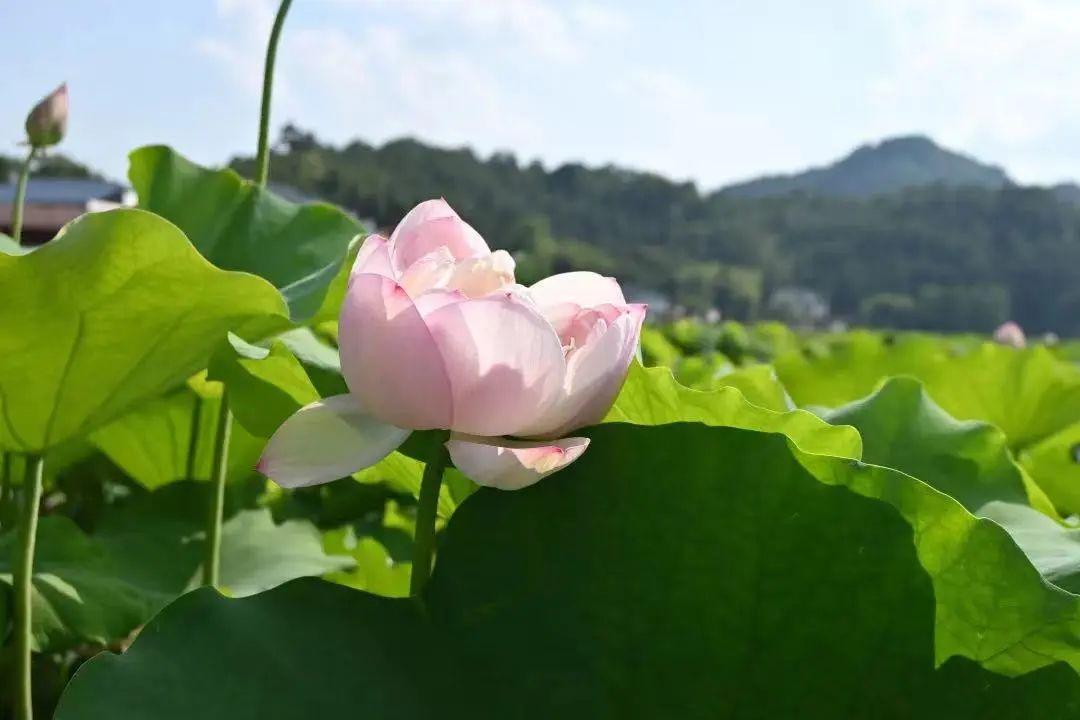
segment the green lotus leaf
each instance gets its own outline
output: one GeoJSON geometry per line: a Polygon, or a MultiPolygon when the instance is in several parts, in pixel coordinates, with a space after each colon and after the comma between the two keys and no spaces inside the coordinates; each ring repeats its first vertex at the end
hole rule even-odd
{"type": "Polygon", "coordinates": [[[222,342],[212,357],[208,369],[208,379],[222,381],[228,389],[228,401],[237,421],[250,433],[256,437],[269,438],[285,420],[306,404],[319,400],[319,395],[299,361],[281,341],[275,339],[268,349],[251,345],[232,335],[227,342],[222,342]]]}
{"type": "MultiPolygon", "coordinates": [[[[220,397],[203,398],[185,387],[171,393],[139,405],[135,409],[91,434],[88,439],[131,478],[150,491],[179,480],[210,480],[213,463],[213,450],[220,397]],[[195,445],[191,444],[193,431],[198,435],[195,445]]],[[[265,439],[251,435],[242,425],[234,424],[229,443],[227,479],[233,481],[251,476],[265,443],[265,439]]]]}
{"type": "Polygon", "coordinates": [[[335,315],[335,309],[322,306],[332,288],[340,295],[341,277],[352,239],[364,231],[358,220],[327,203],[294,204],[244,179],[231,170],[212,170],[196,165],[167,146],[147,146],[131,152],[129,178],[138,195],[140,206],[172,221],[184,231],[203,255],[223,269],[251,272],[269,280],[287,299],[292,319],[298,322],[324,315],[335,315]]]}
{"type": "MultiPolygon", "coordinates": [[[[654,425],[684,421],[696,421],[711,425],[784,433],[805,451],[842,457],[859,458],[862,453],[861,438],[853,428],[831,425],[803,409],[780,413],[750,403],[741,390],[745,383],[740,381],[708,391],[693,390],[680,385],[666,367],[644,368],[633,362],[626,381],[605,422],[625,422],[644,425],[654,425]]],[[[755,375],[742,375],[738,378],[753,378],[755,375]]]]}
{"type": "Polygon", "coordinates": [[[1020,462],[1023,467],[1046,492],[1057,507],[1063,514],[1072,515],[1080,514],[1080,421],[1050,436],[1025,450],[1020,457],[1020,462]]]}
{"type": "Polygon", "coordinates": [[[855,427],[862,437],[865,462],[898,469],[927,483],[957,500],[974,515],[981,515],[984,505],[1001,502],[1028,505],[1050,515],[1057,515],[1045,492],[1014,462],[1004,435],[998,428],[984,422],[956,420],[933,401],[918,381],[912,378],[902,377],[887,380],[876,392],[868,397],[824,414],[826,421],[855,427]]]}
{"type": "Polygon", "coordinates": [[[223,271],[207,262],[172,223],[142,210],[123,209],[83,216],[64,228],[56,239],[30,254],[14,257],[0,254],[0,336],[0,448],[37,453],[100,428],[140,403],[171,389],[205,365],[212,349],[230,331],[257,338],[285,323],[286,308],[279,293],[266,281],[249,274],[223,271]]]}
{"type": "Polygon", "coordinates": [[[432,581],[419,599],[391,600],[317,581],[299,581],[241,601],[204,590],[187,595],[156,617],[124,656],[102,654],[82,667],[60,702],[58,719],[305,717],[427,718],[822,717],[1028,718],[1035,707],[1048,717],[1074,717],[1080,710],[1080,677],[1057,660],[1076,662],[1077,635],[1055,615],[1076,599],[1047,586],[999,526],[972,516],[957,502],[903,472],[802,452],[781,435],[685,423],[658,426],[605,425],[592,429],[590,451],[568,469],[520,492],[477,491],[449,521],[432,581]],[[1020,678],[997,675],[976,662],[1020,678]]]}
{"type": "Polygon", "coordinates": [[[1058,359],[1042,345],[1023,350],[985,343],[972,348],[951,340],[918,335],[899,337],[857,331],[834,342],[825,356],[786,355],[776,360],[776,371],[797,405],[835,407],[869,395],[888,376],[911,375],[922,381],[933,400],[956,419],[987,421],[1004,431],[1013,449],[1022,449],[1074,423],[1080,415],[1080,368],[1058,359]]]}

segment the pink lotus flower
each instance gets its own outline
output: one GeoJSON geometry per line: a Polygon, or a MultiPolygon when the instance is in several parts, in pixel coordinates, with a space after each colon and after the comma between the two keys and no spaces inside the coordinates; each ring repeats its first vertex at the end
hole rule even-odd
{"type": "Polygon", "coordinates": [[[1016,323],[1012,321],[1008,321],[999,326],[993,334],[993,338],[996,343],[1009,346],[1016,348],[1024,348],[1026,345],[1026,338],[1023,329],[1016,323]]]}
{"type": "Polygon", "coordinates": [[[339,337],[342,371],[351,393],[309,404],[287,420],[269,441],[258,469],[286,488],[328,482],[375,463],[401,445],[412,430],[450,429],[447,448],[456,467],[480,484],[506,489],[523,488],[575,461],[586,450],[589,440],[565,435],[602,419],[618,394],[636,350],[646,307],[627,304],[617,281],[587,271],[555,275],[526,288],[514,283],[514,261],[504,250],[491,251],[483,238],[442,200],[428,200],[411,210],[387,239],[373,235],[365,241],[354,264],[340,318],[339,337]]]}

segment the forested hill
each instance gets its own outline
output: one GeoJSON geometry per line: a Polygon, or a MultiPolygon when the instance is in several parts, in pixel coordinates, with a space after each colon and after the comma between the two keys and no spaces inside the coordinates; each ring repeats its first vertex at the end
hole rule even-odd
{"type": "MultiPolygon", "coordinates": [[[[538,163],[523,165],[507,153],[483,159],[467,149],[442,149],[405,138],[376,147],[358,141],[339,148],[325,145],[309,134],[289,126],[283,133],[272,164],[272,179],[333,201],[390,227],[418,200],[442,195],[496,245],[516,251],[523,280],[580,266],[617,274],[638,289],[657,291],[694,311],[718,306],[727,317],[800,319],[801,287],[818,292],[830,306],[831,317],[893,327],[985,331],[1012,317],[1028,329],[1080,336],[1080,211],[1059,192],[1010,184],[1002,171],[977,164],[970,169],[972,182],[922,184],[899,191],[855,198],[802,192],[763,198],[743,198],[724,191],[703,195],[692,183],[674,182],[653,174],[569,164],[549,170],[538,163]]],[[[251,159],[235,159],[233,166],[250,177],[251,159]]],[[[884,145],[890,155],[912,143],[906,141],[884,145]]],[[[846,160],[864,163],[867,151],[858,151],[846,160]]]]}
{"type": "Polygon", "coordinates": [[[965,155],[942,148],[925,136],[914,135],[888,139],[876,144],[863,145],[844,158],[828,166],[790,175],[768,176],[729,186],[722,192],[742,197],[765,197],[800,192],[830,196],[865,197],[933,184],[961,187],[968,186],[998,189],[1012,182],[1000,167],[985,164],[965,155]]]}

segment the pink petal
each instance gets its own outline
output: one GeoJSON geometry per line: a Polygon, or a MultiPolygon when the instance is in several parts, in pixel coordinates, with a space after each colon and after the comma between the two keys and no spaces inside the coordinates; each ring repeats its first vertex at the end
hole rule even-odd
{"type": "Polygon", "coordinates": [[[554,275],[539,281],[530,287],[530,293],[538,307],[545,308],[570,303],[586,308],[607,304],[624,306],[626,302],[620,287],[614,278],[602,276],[594,272],[578,271],[554,275]]]}
{"type": "Polygon", "coordinates": [[[533,484],[544,477],[564,468],[583,454],[590,442],[587,438],[573,437],[554,441],[534,442],[513,441],[500,438],[488,438],[454,434],[446,444],[455,466],[463,473],[479,484],[504,490],[517,490],[533,484]]]}
{"type": "Polygon", "coordinates": [[[479,435],[513,435],[539,418],[561,392],[566,366],[560,341],[548,322],[530,305],[507,293],[449,304],[427,315],[426,320],[443,359],[453,396],[453,420],[451,428],[460,432],[479,435]]]}
{"type": "Polygon", "coordinates": [[[479,233],[457,215],[444,200],[428,200],[412,209],[395,229],[390,238],[391,254],[394,266],[399,272],[403,272],[419,259],[443,247],[447,248],[454,258],[458,260],[490,254],[490,249],[479,233]]]}
{"type": "Polygon", "coordinates": [[[283,487],[294,488],[330,482],[377,463],[404,442],[410,431],[381,423],[365,412],[353,395],[347,394],[327,398],[303,407],[284,422],[269,440],[256,469],[283,487]]]}
{"type": "Polygon", "coordinates": [[[574,320],[583,309],[580,305],[570,302],[544,306],[539,310],[551,324],[560,338],[563,345],[568,344],[574,320]]]}
{"type": "Polygon", "coordinates": [[[390,260],[389,247],[386,239],[378,235],[370,235],[364,241],[358,253],[350,274],[350,279],[357,274],[362,273],[376,274],[391,278],[395,276],[390,260]]]}
{"type": "Polygon", "coordinates": [[[637,351],[641,327],[645,314],[645,305],[632,305],[626,307],[620,316],[609,324],[606,330],[582,346],[571,351],[567,357],[567,373],[562,395],[536,423],[518,434],[530,437],[555,437],[585,426],[597,423],[605,416],[615,399],[626,377],[629,366],[637,351]]]}
{"type": "Polygon", "coordinates": [[[595,340],[605,333],[610,324],[628,311],[625,306],[618,307],[611,305],[601,305],[581,310],[566,324],[564,333],[560,333],[563,345],[579,348],[595,340]]]}
{"type": "Polygon", "coordinates": [[[435,290],[430,290],[415,298],[414,303],[421,316],[425,318],[435,311],[447,305],[463,301],[468,298],[458,290],[445,290],[437,289],[435,290]]]}
{"type": "Polygon", "coordinates": [[[394,281],[378,275],[362,273],[353,277],[342,308],[339,326],[339,339],[342,373],[350,389],[373,416],[385,423],[409,429],[449,428],[453,414],[451,387],[439,350],[419,310],[404,289],[394,281]]]}
{"type": "Polygon", "coordinates": [[[455,272],[455,261],[449,250],[445,246],[439,248],[418,260],[411,265],[400,275],[399,282],[414,299],[427,290],[444,288],[455,272]]]}
{"type": "Polygon", "coordinates": [[[412,231],[427,221],[447,217],[455,218],[459,217],[456,213],[444,199],[440,198],[423,201],[411,209],[398,224],[390,237],[390,243],[394,245],[401,235],[412,231]]]}

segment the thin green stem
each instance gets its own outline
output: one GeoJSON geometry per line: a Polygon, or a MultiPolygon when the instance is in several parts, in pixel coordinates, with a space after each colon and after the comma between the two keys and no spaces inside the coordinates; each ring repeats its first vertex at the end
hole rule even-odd
{"type": "Polygon", "coordinates": [[[266,54],[262,92],[259,132],[256,161],[256,183],[262,188],[267,184],[269,172],[269,124],[274,70],[277,48],[282,28],[292,0],[282,0],[271,31],[266,54]]]}
{"type": "Polygon", "coordinates": [[[426,583],[431,574],[435,540],[435,529],[438,503],[444,470],[448,464],[449,458],[445,443],[448,438],[448,432],[440,437],[432,456],[426,464],[422,478],[417,512],[413,552],[413,560],[410,581],[410,595],[417,596],[426,583]]]}
{"type": "Polygon", "coordinates": [[[21,241],[21,237],[26,190],[30,172],[31,165],[37,151],[36,147],[31,146],[19,174],[16,188],[16,192],[11,212],[11,237],[18,245],[21,241]]]}
{"type": "Polygon", "coordinates": [[[32,720],[33,714],[31,673],[32,581],[35,546],[40,500],[42,489],[44,461],[41,455],[27,457],[24,493],[25,503],[19,540],[19,552],[14,573],[15,595],[14,631],[16,650],[16,693],[15,716],[17,720],[32,720]]]}
{"type": "Polygon", "coordinates": [[[14,454],[6,451],[0,454],[0,484],[0,527],[6,526],[7,521],[7,509],[11,492],[12,465],[14,454]]]}
{"type": "Polygon", "coordinates": [[[194,403],[191,415],[190,434],[186,464],[185,477],[188,481],[195,479],[196,467],[196,458],[200,436],[202,407],[203,405],[202,399],[198,394],[194,394],[194,403]]]}
{"type": "Polygon", "coordinates": [[[214,448],[214,458],[212,472],[212,492],[210,511],[207,528],[206,553],[203,569],[203,585],[217,586],[219,582],[221,551],[221,537],[224,511],[225,489],[228,461],[228,448],[232,423],[232,415],[229,409],[227,394],[223,391],[218,417],[214,448]]]}

